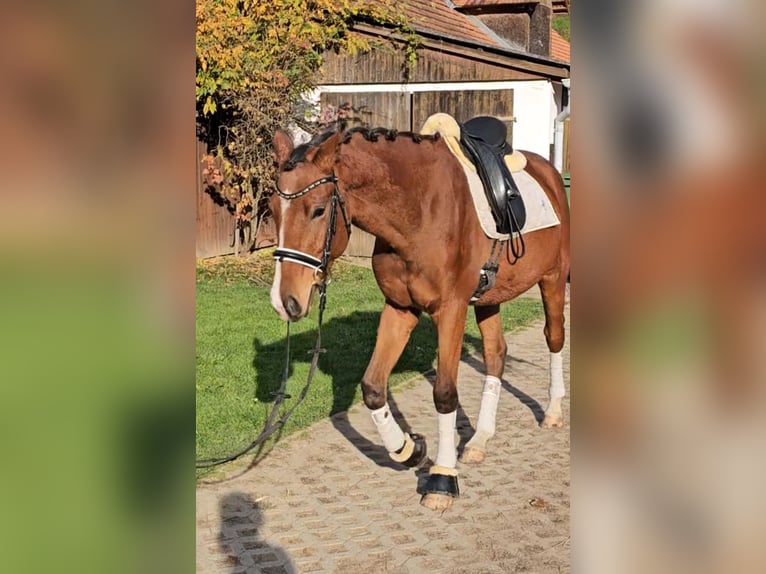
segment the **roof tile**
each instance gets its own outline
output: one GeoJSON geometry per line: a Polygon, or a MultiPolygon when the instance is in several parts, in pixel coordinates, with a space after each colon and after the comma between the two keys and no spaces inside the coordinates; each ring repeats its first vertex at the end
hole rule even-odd
{"type": "Polygon", "coordinates": [[[417,31],[459,40],[481,44],[494,47],[504,47],[503,43],[496,38],[486,32],[469,16],[464,15],[449,7],[446,0],[400,0],[399,4],[406,13],[413,28],[417,31]]]}
{"type": "Polygon", "coordinates": [[[551,29],[550,54],[551,58],[565,62],[570,63],[570,43],[565,40],[556,30],[551,29]]]}

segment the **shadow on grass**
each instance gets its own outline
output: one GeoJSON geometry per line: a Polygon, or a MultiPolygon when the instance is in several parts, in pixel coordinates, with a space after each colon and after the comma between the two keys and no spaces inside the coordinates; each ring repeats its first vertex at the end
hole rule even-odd
{"type": "MultiPolygon", "coordinates": [[[[407,468],[392,461],[383,447],[372,442],[353,428],[348,419],[347,411],[354,403],[357,390],[374,348],[380,312],[358,311],[349,315],[327,321],[322,327],[322,347],[327,351],[320,356],[317,370],[330,378],[332,387],[332,403],[328,414],[333,425],[350,443],[371,460],[380,466],[397,469],[407,468]]],[[[272,403],[282,377],[284,366],[285,338],[265,345],[256,337],[253,342],[254,352],[253,366],[258,374],[255,396],[261,403],[272,403]]],[[[407,372],[421,373],[431,369],[436,356],[437,340],[434,326],[430,319],[423,317],[415,329],[392,374],[407,372]]],[[[316,329],[290,337],[291,352],[290,375],[298,362],[309,366],[316,339],[316,329]]],[[[389,393],[389,405],[400,426],[406,431],[410,431],[411,427],[397,406],[395,398],[389,393]]],[[[316,378],[312,385],[321,384],[316,378]]],[[[311,392],[315,392],[316,387],[312,386],[311,392]]]]}

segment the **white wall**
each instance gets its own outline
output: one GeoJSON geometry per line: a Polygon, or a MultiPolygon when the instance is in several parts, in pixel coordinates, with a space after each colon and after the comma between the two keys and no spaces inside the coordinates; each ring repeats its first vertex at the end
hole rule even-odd
{"type": "Polygon", "coordinates": [[[553,143],[554,127],[555,118],[558,113],[556,105],[552,83],[548,81],[530,81],[528,82],[517,82],[514,88],[514,104],[513,111],[516,119],[513,131],[513,145],[514,149],[528,150],[539,154],[546,158],[550,156],[550,147],[553,143]]]}

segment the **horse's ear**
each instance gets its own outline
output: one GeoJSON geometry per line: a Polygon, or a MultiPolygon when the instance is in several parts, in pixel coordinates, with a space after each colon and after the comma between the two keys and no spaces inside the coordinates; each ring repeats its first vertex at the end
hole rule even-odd
{"type": "Polygon", "coordinates": [[[306,160],[311,162],[322,169],[327,170],[331,168],[335,160],[336,151],[341,139],[342,134],[339,132],[331,136],[320,145],[310,150],[306,156],[306,160]]]}
{"type": "Polygon", "coordinates": [[[280,169],[284,166],[291,154],[294,148],[292,138],[285,132],[281,130],[277,130],[274,135],[273,140],[273,157],[280,169]]]}

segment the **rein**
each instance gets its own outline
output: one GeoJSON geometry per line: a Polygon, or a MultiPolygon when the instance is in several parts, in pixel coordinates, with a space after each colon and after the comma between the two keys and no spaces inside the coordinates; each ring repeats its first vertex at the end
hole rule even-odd
{"type": "Polygon", "coordinates": [[[274,393],[275,401],[262,431],[246,448],[224,457],[201,459],[196,460],[196,468],[211,468],[238,459],[256,448],[260,447],[255,456],[260,454],[266,442],[273,434],[284,426],[294,411],[305,399],[317,368],[319,355],[326,351],[321,346],[321,328],[325,297],[323,295],[320,300],[320,307],[317,331],[317,337],[314,349],[310,352],[313,356],[306,382],[299,395],[297,400],[281,417],[277,418],[278,411],[285,399],[293,398],[286,391],[286,386],[289,376],[290,354],[290,326],[288,321],[287,328],[285,366],[280,388],[274,393]]]}
{"type": "Polygon", "coordinates": [[[323,183],[333,183],[334,187],[332,195],[328,227],[321,259],[296,250],[281,248],[275,250],[274,258],[281,262],[285,260],[315,269],[315,282],[319,291],[319,310],[316,342],[312,353],[312,359],[306,382],[294,404],[281,416],[276,418],[283,402],[291,397],[286,391],[290,362],[290,323],[287,321],[285,366],[280,387],[274,394],[275,401],[262,431],[248,446],[239,451],[224,457],[196,460],[196,468],[210,468],[238,459],[256,448],[260,447],[255,456],[260,454],[267,440],[276,432],[282,429],[293,413],[306,397],[318,365],[319,355],[326,351],[321,346],[321,330],[326,302],[326,290],[329,280],[327,269],[329,263],[332,241],[334,237],[337,217],[337,209],[339,205],[349,237],[351,232],[351,225],[345,209],[345,203],[341,197],[337,185],[337,178],[334,173],[314,182],[295,194],[285,194],[276,187],[276,192],[280,198],[288,200],[298,199],[323,183]]]}

